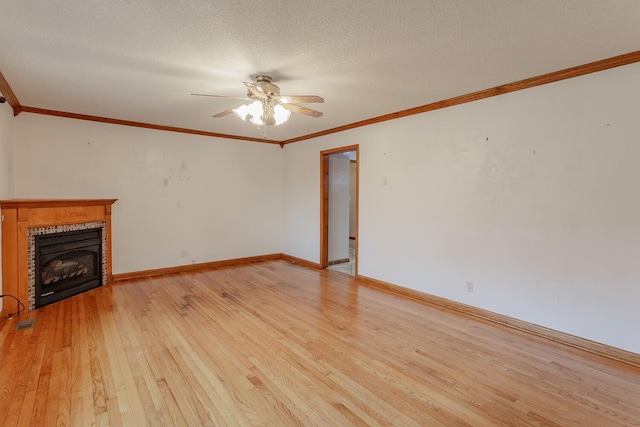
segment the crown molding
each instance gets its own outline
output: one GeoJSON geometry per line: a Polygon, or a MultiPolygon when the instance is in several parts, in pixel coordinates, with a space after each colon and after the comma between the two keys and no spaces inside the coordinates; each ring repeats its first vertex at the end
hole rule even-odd
{"type": "Polygon", "coordinates": [[[457,105],[530,88],[580,76],[634,63],[640,62],[640,51],[633,52],[546,74],[510,83],[479,91],[396,112],[322,131],[282,141],[280,146],[344,131],[373,124],[445,108],[457,105]]]}
{"type": "Polygon", "coordinates": [[[21,112],[22,108],[17,98],[8,83],[0,71],[0,91],[7,101],[12,107],[14,112],[14,116],[17,116],[21,112]]]}
{"type": "Polygon", "coordinates": [[[154,124],[117,119],[103,117],[76,113],[59,111],[26,106],[21,107],[22,112],[46,115],[76,119],[97,122],[119,125],[143,128],[171,132],[183,133],[197,135],[255,142],[275,144],[280,144],[280,141],[226,134],[183,128],[154,124]]]}
{"type": "Polygon", "coordinates": [[[630,64],[640,62],[640,50],[629,53],[537,76],[467,94],[416,107],[368,119],[286,140],[280,141],[212,132],[109,118],[19,105],[21,104],[0,72],[0,91],[13,108],[15,116],[22,112],[47,115],[149,129],[198,135],[212,137],[276,144],[283,148],[285,145],[382,122],[445,108],[551,83],[630,64]]]}

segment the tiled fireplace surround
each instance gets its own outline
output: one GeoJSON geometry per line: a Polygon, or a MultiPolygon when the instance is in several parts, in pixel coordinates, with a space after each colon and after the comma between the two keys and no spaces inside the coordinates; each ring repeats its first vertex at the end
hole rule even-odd
{"type": "Polygon", "coordinates": [[[102,282],[104,284],[108,283],[107,274],[107,255],[104,249],[106,246],[106,222],[90,222],[88,223],[63,225],[55,226],[32,228],[28,229],[28,306],[29,310],[35,309],[36,265],[35,236],[42,235],[60,233],[71,231],[85,230],[98,228],[102,228],[102,258],[101,262],[102,282]]]}
{"type": "MultiPolygon", "coordinates": [[[[82,200],[0,200],[0,207],[2,211],[2,263],[3,293],[16,296],[32,311],[35,306],[35,236],[45,234],[96,228],[102,228],[102,281],[104,285],[112,281],[111,258],[111,206],[117,199],[84,199],[82,200]]],[[[17,304],[12,300],[5,299],[3,309],[5,313],[17,312],[17,304]]]]}

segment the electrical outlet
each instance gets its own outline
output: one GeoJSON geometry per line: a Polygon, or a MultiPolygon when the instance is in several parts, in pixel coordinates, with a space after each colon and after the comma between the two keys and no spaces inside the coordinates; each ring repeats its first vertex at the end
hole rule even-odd
{"type": "Polygon", "coordinates": [[[467,292],[473,292],[474,290],[473,282],[468,282],[470,281],[466,282],[466,288],[467,292]]]}
{"type": "Polygon", "coordinates": [[[184,258],[188,257],[188,250],[182,250],[180,254],[181,257],[184,258]]]}

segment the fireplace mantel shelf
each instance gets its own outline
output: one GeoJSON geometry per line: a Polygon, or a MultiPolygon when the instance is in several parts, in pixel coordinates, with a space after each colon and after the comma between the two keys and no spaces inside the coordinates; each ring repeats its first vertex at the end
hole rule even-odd
{"type": "Polygon", "coordinates": [[[111,205],[117,201],[117,199],[10,199],[8,200],[0,200],[0,205],[2,209],[9,208],[34,208],[57,207],[91,206],[111,205]]]}
{"type": "MultiPolygon", "coordinates": [[[[111,207],[118,199],[14,199],[10,200],[0,200],[0,206],[2,214],[2,273],[3,293],[13,295],[25,303],[28,296],[28,230],[32,228],[79,224],[93,222],[105,222],[106,232],[107,282],[112,282],[111,253],[111,207]]],[[[17,303],[10,299],[4,301],[3,310],[6,314],[17,311],[17,303]]]]}

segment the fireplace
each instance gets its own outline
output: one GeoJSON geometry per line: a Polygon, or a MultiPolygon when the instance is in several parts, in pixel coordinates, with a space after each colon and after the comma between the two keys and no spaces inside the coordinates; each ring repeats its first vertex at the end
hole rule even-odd
{"type": "Polygon", "coordinates": [[[50,234],[35,235],[34,265],[35,269],[35,309],[97,287],[102,285],[102,228],[66,231],[50,234]]]}
{"type": "MultiPolygon", "coordinates": [[[[3,293],[14,296],[31,310],[98,286],[110,284],[112,277],[111,236],[111,208],[116,199],[62,199],[54,200],[32,199],[0,200],[2,219],[2,277],[3,293]]],[[[5,299],[2,312],[16,315],[21,306],[17,300],[5,299]]]]}

